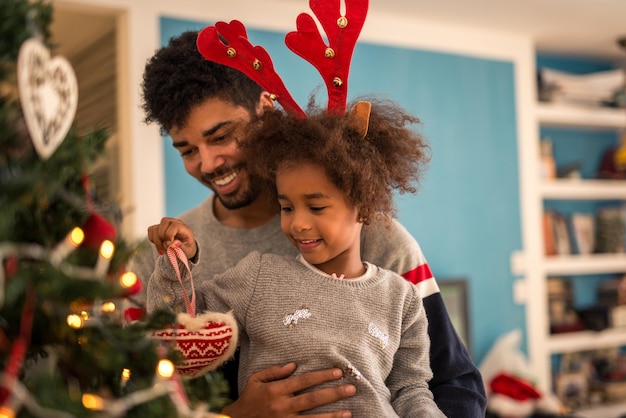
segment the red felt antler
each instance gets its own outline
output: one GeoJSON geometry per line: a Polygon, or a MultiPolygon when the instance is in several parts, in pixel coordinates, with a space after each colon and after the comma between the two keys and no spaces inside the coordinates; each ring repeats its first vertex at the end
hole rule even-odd
{"type": "Polygon", "coordinates": [[[346,13],[341,16],[340,5],[340,0],[309,0],[311,9],[320,22],[328,38],[329,46],[325,45],[316,24],[311,16],[305,13],[300,14],[297,19],[297,31],[288,33],[285,39],[286,45],[295,53],[315,66],[324,80],[328,91],[328,112],[343,114],[346,109],[348,80],[350,64],[355,46],[366,17],[368,8],[368,0],[345,0],[346,13]]]}
{"type": "MultiPolygon", "coordinates": [[[[354,48],[366,18],[369,0],[345,0],[346,15],[341,15],[341,0],[310,0],[309,5],[321,23],[330,44],[326,46],[313,17],[303,12],[297,17],[296,24],[297,30],[286,34],[285,44],[295,53],[316,67],[325,82],[328,92],[328,113],[345,114],[346,107],[349,70],[354,48]]],[[[299,107],[276,72],[268,52],[260,46],[254,46],[249,42],[245,27],[241,22],[234,20],[229,23],[219,22],[202,30],[199,34],[197,42],[198,50],[204,58],[239,70],[275,96],[277,100],[286,111],[306,118],[306,113],[299,107]]]]}
{"type": "Polygon", "coordinates": [[[267,51],[262,46],[253,46],[248,39],[245,27],[241,22],[234,20],[229,23],[218,22],[213,26],[208,26],[200,32],[197,41],[197,46],[199,51],[204,58],[236,69],[247,75],[264,89],[271,93],[286,111],[305,118],[306,114],[297,104],[274,69],[273,63],[267,51]]]}

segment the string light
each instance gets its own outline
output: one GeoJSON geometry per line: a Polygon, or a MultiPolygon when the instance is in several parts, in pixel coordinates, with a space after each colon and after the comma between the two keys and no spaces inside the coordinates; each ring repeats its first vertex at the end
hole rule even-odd
{"type": "Polygon", "coordinates": [[[52,263],[57,264],[64,260],[72,252],[84,241],[85,235],[83,230],[79,227],[74,227],[66,236],[64,240],[59,243],[52,251],[50,257],[52,263]]]}
{"type": "Polygon", "coordinates": [[[14,418],[15,416],[15,411],[12,409],[6,406],[2,406],[1,408],[0,406],[0,418],[14,418]]]}
{"type": "MultiPolygon", "coordinates": [[[[86,393],[81,396],[81,400],[84,407],[91,410],[106,411],[107,416],[111,418],[121,418],[125,416],[127,411],[141,404],[149,402],[167,394],[173,401],[178,398],[177,393],[179,389],[175,381],[171,380],[160,380],[151,387],[133,392],[124,397],[113,400],[106,400],[99,396],[91,393],[86,393]]],[[[64,411],[45,408],[38,404],[36,399],[18,380],[11,385],[11,391],[17,401],[26,408],[34,416],[38,418],[78,418],[73,415],[64,411]]],[[[229,418],[229,416],[210,412],[204,404],[200,404],[193,410],[185,403],[174,402],[179,418],[229,418]]],[[[7,405],[3,405],[0,409],[0,418],[15,418],[16,412],[7,405]]],[[[0,383],[6,375],[0,374],[0,383]]],[[[124,369],[121,373],[123,377],[128,369],[124,369]]]]}
{"type": "Polygon", "coordinates": [[[83,320],[80,315],[75,314],[72,314],[68,315],[66,320],[68,325],[72,328],[77,329],[78,329],[82,328],[84,324],[83,320]]]}
{"type": "Polygon", "coordinates": [[[106,302],[101,305],[101,308],[102,312],[108,313],[112,313],[115,312],[116,308],[116,306],[114,302],[106,302]]]}
{"type": "Polygon", "coordinates": [[[109,240],[104,240],[100,246],[98,259],[95,267],[95,271],[96,275],[100,276],[104,276],[108,271],[111,259],[113,256],[115,249],[115,245],[109,240]]]}
{"type": "Polygon", "coordinates": [[[126,288],[130,288],[136,285],[138,279],[137,278],[136,274],[132,272],[125,272],[125,273],[121,275],[120,280],[119,280],[122,287],[126,288]]]}
{"type": "Polygon", "coordinates": [[[104,400],[99,396],[94,394],[86,393],[82,395],[82,403],[85,408],[92,410],[102,410],[104,406],[104,400]]]}
{"type": "Polygon", "coordinates": [[[161,359],[163,360],[160,360],[157,366],[157,375],[162,378],[164,379],[168,379],[172,377],[174,373],[175,369],[174,365],[171,361],[166,359],[161,359]]]}
{"type": "Polygon", "coordinates": [[[121,373],[121,380],[120,384],[122,388],[125,388],[127,384],[130,379],[131,375],[131,373],[130,369],[126,368],[124,368],[121,373]]]}
{"type": "Polygon", "coordinates": [[[105,258],[110,259],[113,255],[115,248],[114,243],[109,240],[104,240],[100,248],[100,254],[105,258]]]}
{"type": "MultiPolygon", "coordinates": [[[[84,280],[102,280],[103,276],[108,272],[108,268],[116,246],[110,241],[105,242],[100,246],[105,248],[108,255],[108,259],[99,254],[100,269],[104,269],[104,272],[100,272],[93,268],[74,265],[70,263],[64,262],[65,257],[75,249],[79,241],[78,237],[84,234],[81,229],[77,227],[71,232],[51,251],[42,245],[5,242],[0,242],[0,259],[6,259],[13,256],[19,260],[23,258],[31,260],[44,261],[48,261],[69,277],[84,280]],[[70,238],[73,234],[74,238],[70,238]]],[[[0,286],[4,283],[5,278],[4,269],[0,269],[0,286]]],[[[4,295],[0,287],[0,306],[2,305],[4,295]]]]}
{"type": "Polygon", "coordinates": [[[73,245],[78,246],[82,243],[85,237],[84,231],[80,228],[78,227],[74,227],[76,228],[73,228],[69,235],[71,241],[73,245]]]}

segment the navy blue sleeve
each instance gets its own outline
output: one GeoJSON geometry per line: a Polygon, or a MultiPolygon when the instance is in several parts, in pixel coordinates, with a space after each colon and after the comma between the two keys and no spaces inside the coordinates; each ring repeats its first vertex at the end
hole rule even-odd
{"type": "Polygon", "coordinates": [[[435,293],[424,298],[423,302],[429,323],[428,332],[430,339],[430,357],[433,379],[429,382],[429,386],[434,396],[435,402],[446,416],[452,418],[481,418],[485,417],[487,402],[482,378],[463,343],[457,334],[451,322],[440,293],[435,293]]]}

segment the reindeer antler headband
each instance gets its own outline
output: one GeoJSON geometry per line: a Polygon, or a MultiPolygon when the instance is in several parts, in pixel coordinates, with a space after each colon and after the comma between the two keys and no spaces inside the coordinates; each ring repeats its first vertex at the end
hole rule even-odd
{"type": "MultiPolygon", "coordinates": [[[[316,67],[325,82],[328,93],[327,113],[344,114],[346,109],[348,80],[350,64],[355,45],[366,18],[369,0],[345,0],[345,16],[340,13],[340,0],[310,0],[309,5],[325,32],[329,45],[325,44],[314,20],[308,13],[302,13],[297,17],[296,24],[297,30],[286,34],[285,43],[289,49],[316,67]]],[[[254,46],[249,42],[245,27],[241,22],[234,20],[229,23],[219,22],[202,30],[199,34],[197,41],[198,50],[204,58],[236,69],[241,71],[274,96],[284,110],[297,116],[306,117],[306,113],[298,106],[274,68],[273,63],[268,52],[262,46],[254,46]]]]}

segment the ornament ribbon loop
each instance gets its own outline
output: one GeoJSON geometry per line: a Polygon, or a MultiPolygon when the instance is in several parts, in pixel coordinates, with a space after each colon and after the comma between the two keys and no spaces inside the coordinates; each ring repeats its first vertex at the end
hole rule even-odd
{"type": "Polygon", "coordinates": [[[192,276],[187,257],[182,249],[178,245],[172,244],[167,249],[167,256],[176,273],[177,278],[182,287],[183,295],[187,313],[194,318],[196,315],[196,296],[192,276]],[[183,263],[188,273],[191,284],[191,298],[190,300],[184,286],[178,262],[178,258],[183,263]]]}

